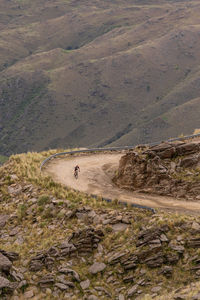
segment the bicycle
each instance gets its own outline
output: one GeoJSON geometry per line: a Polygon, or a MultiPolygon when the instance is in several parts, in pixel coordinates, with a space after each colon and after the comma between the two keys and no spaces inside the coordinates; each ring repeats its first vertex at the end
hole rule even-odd
{"type": "Polygon", "coordinates": [[[75,179],[78,179],[78,170],[76,170],[75,169],[74,174],[75,179]]]}

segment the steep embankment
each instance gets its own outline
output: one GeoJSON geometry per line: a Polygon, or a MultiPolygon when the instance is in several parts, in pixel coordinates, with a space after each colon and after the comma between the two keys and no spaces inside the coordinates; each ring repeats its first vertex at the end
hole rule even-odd
{"type": "Polygon", "coordinates": [[[181,198],[185,198],[188,200],[200,200],[200,141],[190,142],[176,141],[178,142],[166,142],[153,147],[140,147],[134,151],[131,151],[121,158],[119,168],[117,174],[114,179],[115,183],[122,188],[127,188],[133,190],[139,190],[142,192],[153,193],[181,198]]]}
{"type": "Polygon", "coordinates": [[[4,1],[0,4],[3,8],[0,14],[0,48],[0,132],[1,154],[7,154],[29,150],[39,150],[58,146],[116,145],[135,144],[174,136],[182,133],[190,133],[199,126],[198,112],[199,108],[199,63],[200,59],[199,24],[200,4],[195,1],[148,1],[109,1],[66,1],[62,0],[50,1],[28,1],[19,2],[13,1],[4,1]]]}

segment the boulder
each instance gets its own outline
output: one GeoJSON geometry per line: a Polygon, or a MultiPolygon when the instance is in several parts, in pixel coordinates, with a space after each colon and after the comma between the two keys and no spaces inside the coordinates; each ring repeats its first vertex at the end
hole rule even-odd
{"type": "Polygon", "coordinates": [[[116,232],[123,231],[127,229],[128,228],[128,224],[126,224],[119,222],[121,223],[117,223],[113,225],[112,224],[112,229],[116,232]]]}
{"type": "Polygon", "coordinates": [[[175,155],[176,151],[174,147],[171,147],[163,151],[157,153],[158,156],[162,159],[166,159],[173,158],[175,155]]]}
{"type": "Polygon", "coordinates": [[[103,271],[106,267],[107,266],[103,263],[96,262],[89,268],[89,272],[92,274],[95,274],[103,271]]]}
{"type": "Polygon", "coordinates": [[[10,236],[14,236],[19,232],[20,228],[18,227],[16,227],[12,229],[9,233],[10,236]]]}
{"type": "Polygon", "coordinates": [[[24,295],[25,299],[29,299],[34,297],[34,292],[35,291],[31,290],[24,293],[24,295]]]}
{"type": "Polygon", "coordinates": [[[148,151],[152,151],[156,153],[158,152],[162,152],[167,150],[170,149],[171,149],[172,145],[168,143],[161,143],[161,144],[154,146],[150,147],[149,150],[145,151],[148,153],[148,151]]]}
{"type": "Polygon", "coordinates": [[[181,245],[169,244],[169,247],[173,250],[179,253],[179,254],[183,254],[183,253],[185,250],[186,249],[182,246],[181,245]]]}
{"type": "Polygon", "coordinates": [[[7,215],[0,215],[0,228],[3,228],[6,224],[7,220],[8,222],[9,216],[7,215]]]}
{"type": "Polygon", "coordinates": [[[110,264],[114,264],[118,263],[121,259],[123,257],[128,253],[126,252],[112,252],[108,254],[108,263],[110,264]]]}
{"type": "Polygon", "coordinates": [[[147,258],[147,260],[146,258],[144,262],[148,267],[153,268],[160,267],[164,262],[164,257],[162,252],[158,252],[158,253],[152,256],[147,258]]]}
{"type": "Polygon", "coordinates": [[[161,287],[160,286],[156,286],[152,288],[151,291],[153,293],[158,293],[161,289],[161,287]]]}
{"type": "Polygon", "coordinates": [[[200,224],[194,221],[192,224],[191,228],[195,230],[196,231],[200,231],[200,224]]]}
{"type": "Polygon", "coordinates": [[[176,264],[179,260],[179,255],[176,253],[169,253],[164,256],[165,263],[174,264],[176,264]]]}
{"type": "Polygon", "coordinates": [[[200,147],[198,143],[185,143],[185,144],[177,146],[176,149],[178,155],[185,155],[189,153],[194,153],[199,151],[200,147]]]}
{"type": "Polygon", "coordinates": [[[80,282],[80,278],[78,273],[72,269],[65,267],[62,266],[59,268],[59,272],[62,273],[66,274],[70,274],[75,281],[80,282]]]}
{"type": "Polygon", "coordinates": [[[98,297],[94,295],[91,295],[87,297],[87,300],[99,300],[99,298],[98,297]]]}
{"type": "Polygon", "coordinates": [[[10,290],[10,292],[14,290],[16,287],[16,283],[11,282],[7,279],[2,276],[0,276],[0,294],[1,296],[1,291],[4,289],[8,289],[9,292],[10,290]]]}
{"type": "Polygon", "coordinates": [[[166,266],[162,267],[160,271],[159,270],[158,274],[161,274],[167,277],[168,278],[170,278],[172,276],[173,268],[170,266],[166,266]]]}
{"type": "Polygon", "coordinates": [[[0,271],[3,271],[8,272],[10,269],[12,265],[11,261],[5,256],[1,253],[0,254],[0,271]]]}
{"type": "Polygon", "coordinates": [[[87,255],[91,253],[98,247],[98,243],[103,239],[104,235],[102,231],[103,230],[97,230],[91,227],[82,230],[74,232],[68,240],[68,242],[73,243],[74,246],[79,254],[80,255],[87,255]]]}
{"type": "Polygon", "coordinates": [[[8,193],[11,194],[15,195],[15,196],[20,194],[22,191],[22,187],[20,186],[12,185],[14,186],[9,186],[8,189],[8,193]]]}
{"type": "Polygon", "coordinates": [[[136,285],[133,286],[128,290],[127,295],[128,297],[132,297],[135,293],[136,294],[138,287],[137,283],[136,285]]]}
{"type": "Polygon", "coordinates": [[[81,280],[80,285],[83,290],[87,289],[88,287],[89,289],[90,284],[90,280],[88,279],[84,281],[82,281],[81,280]]]}
{"type": "Polygon", "coordinates": [[[65,275],[59,275],[58,277],[57,275],[56,281],[65,285],[71,288],[75,288],[75,286],[73,282],[65,280],[65,275]]]}
{"type": "Polygon", "coordinates": [[[54,276],[52,274],[48,274],[44,276],[38,281],[38,285],[40,285],[40,287],[44,288],[49,286],[50,285],[54,284],[55,280],[54,281],[54,276]]]}
{"type": "Polygon", "coordinates": [[[55,286],[56,287],[63,291],[70,289],[68,288],[70,287],[62,283],[56,283],[55,286]]]}
{"type": "Polygon", "coordinates": [[[0,249],[0,253],[1,253],[5,256],[11,261],[14,261],[19,259],[19,254],[15,252],[10,252],[3,250],[0,249]]]}
{"type": "Polygon", "coordinates": [[[200,248],[200,237],[196,237],[198,238],[194,238],[188,239],[187,244],[188,247],[195,248],[200,248]]]}
{"type": "Polygon", "coordinates": [[[181,160],[179,164],[180,167],[185,168],[191,168],[195,166],[199,161],[199,157],[197,156],[189,156],[191,157],[186,157],[181,160]]]}

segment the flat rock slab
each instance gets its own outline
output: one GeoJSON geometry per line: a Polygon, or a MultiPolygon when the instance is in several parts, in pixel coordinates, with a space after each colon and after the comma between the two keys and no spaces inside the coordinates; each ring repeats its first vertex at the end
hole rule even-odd
{"type": "Polygon", "coordinates": [[[20,228],[18,227],[16,227],[12,229],[9,234],[11,236],[15,236],[20,230],[20,228]]]}
{"type": "Polygon", "coordinates": [[[4,255],[0,253],[0,271],[9,271],[12,265],[11,261],[5,256],[4,255]]]}
{"type": "Polygon", "coordinates": [[[88,298],[88,300],[99,300],[99,298],[98,297],[94,295],[90,295],[88,298]]]}
{"type": "Polygon", "coordinates": [[[112,227],[115,232],[122,231],[126,230],[128,227],[128,225],[123,223],[117,223],[113,225],[112,226],[112,227]]]}
{"type": "Polygon", "coordinates": [[[104,263],[100,263],[96,262],[89,268],[90,273],[94,274],[98,273],[102,271],[106,268],[106,265],[104,263]]]}
{"type": "Polygon", "coordinates": [[[88,278],[87,280],[80,282],[80,285],[83,290],[89,288],[90,284],[90,280],[88,278]]]}
{"type": "Polygon", "coordinates": [[[132,286],[128,291],[127,293],[128,297],[132,297],[137,291],[138,287],[137,283],[136,285],[132,286]]]}
{"type": "Polygon", "coordinates": [[[56,283],[55,286],[61,290],[64,291],[64,290],[68,290],[69,288],[70,287],[62,283],[56,283]]]}
{"type": "Polygon", "coordinates": [[[0,215],[0,228],[3,228],[6,224],[7,220],[8,222],[9,216],[7,215],[0,215]]]}
{"type": "Polygon", "coordinates": [[[33,297],[34,295],[34,294],[33,290],[32,290],[25,292],[24,296],[26,298],[24,299],[29,299],[33,297]]]}
{"type": "Polygon", "coordinates": [[[1,276],[0,277],[0,290],[5,288],[10,289],[11,289],[11,290],[15,288],[15,283],[10,282],[9,280],[1,276]]]}

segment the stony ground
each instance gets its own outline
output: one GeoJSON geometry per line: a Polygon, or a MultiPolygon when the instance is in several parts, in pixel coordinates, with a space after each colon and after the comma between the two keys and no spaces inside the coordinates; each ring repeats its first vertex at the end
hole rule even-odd
{"type": "Polygon", "coordinates": [[[43,158],[51,153],[31,153],[11,157],[8,163],[0,168],[0,293],[2,299],[88,299],[92,300],[99,299],[198,299],[198,283],[200,275],[200,217],[195,218],[178,214],[169,214],[157,211],[156,215],[148,211],[135,209],[105,202],[100,198],[92,198],[82,193],[76,193],[55,182],[50,178],[39,173],[38,167],[43,158]],[[170,298],[161,298],[168,294],[170,298]]]}

